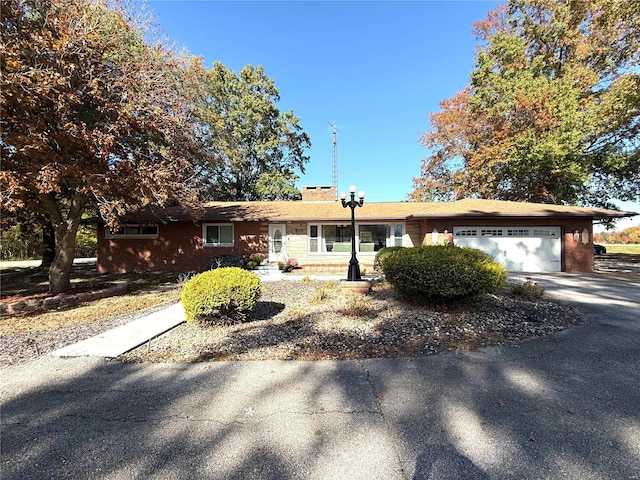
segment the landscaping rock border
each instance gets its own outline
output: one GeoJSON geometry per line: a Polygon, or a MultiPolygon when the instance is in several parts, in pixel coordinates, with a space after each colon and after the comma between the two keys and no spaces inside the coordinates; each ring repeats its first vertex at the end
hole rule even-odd
{"type": "Polygon", "coordinates": [[[11,315],[15,314],[50,310],[61,308],[69,308],[84,302],[125,294],[128,289],[128,282],[116,282],[99,289],[90,291],[75,293],[62,293],[54,296],[44,297],[39,297],[0,304],[0,315],[11,315]]]}

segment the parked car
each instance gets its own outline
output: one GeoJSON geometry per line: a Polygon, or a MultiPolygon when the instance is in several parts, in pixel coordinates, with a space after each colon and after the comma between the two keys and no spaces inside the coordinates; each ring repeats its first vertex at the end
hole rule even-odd
{"type": "Polygon", "coordinates": [[[606,254],[607,251],[605,246],[599,244],[595,244],[593,245],[594,249],[594,254],[597,255],[602,255],[606,254]]]}

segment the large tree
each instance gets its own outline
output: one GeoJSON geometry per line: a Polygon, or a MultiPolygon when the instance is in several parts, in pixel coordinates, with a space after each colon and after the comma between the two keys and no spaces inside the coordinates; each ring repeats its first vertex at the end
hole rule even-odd
{"type": "Polygon", "coordinates": [[[285,173],[275,170],[261,174],[258,178],[255,188],[257,194],[261,200],[270,201],[285,201],[300,200],[302,197],[300,189],[295,184],[299,177],[294,172],[285,173]]]}
{"type": "Polygon", "coordinates": [[[476,36],[481,42],[469,85],[450,99],[441,102],[441,111],[430,114],[431,130],[422,135],[420,142],[429,149],[429,155],[423,160],[421,176],[415,179],[411,198],[417,200],[452,199],[466,196],[551,203],[578,203],[605,206],[609,198],[634,199],[640,197],[640,48],[640,3],[611,0],[575,1],[539,0],[514,0],[495,10],[475,26],[476,36]]]}
{"type": "MultiPolygon", "coordinates": [[[[200,174],[209,187],[204,192],[204,199],[226,201],[259,200],[271,198],[268,191],[283,185],[290,191],[297,178],[295,170],[304,171],[304,167],[310,158],[304,152],[310,145],[310,139],[299,124],[299,119],[290,111],[280,111],[276,104],[281,99],[273,80],[266,75],[262,66],[255,67],[247,65],[237,74],[217,61],[206,75],[206,93],[201,115],[206,118],[209,126],[208,137],[210,155],[200,163],[200,174]]],[[[285,198],[291,198],[290,193],[286,193],[285,198]]]]}
{"type": "Polygon", "coordinates": [[[54,227],[56,254],[49,270],[50,292],[55,293],[69,289],[75,238],[83,213],[91,206],[96,206],[110,228],[115,228],[124,212],[177,201],[196,214],[198,192],[193,181],[194,170],[187,158],[200,152],[192,115],[194,84],[190,82],[190,70],[200,68],[197,60],[175,54],[160,44],[147,44],[143,27],[120,3],[108,4],[106,0],[5,0],[0,11],[2,77],[0,85],[2,111],[0,145],[2,157],[2,206],[4,210],[31,209],[46,212],[54,227]]]}

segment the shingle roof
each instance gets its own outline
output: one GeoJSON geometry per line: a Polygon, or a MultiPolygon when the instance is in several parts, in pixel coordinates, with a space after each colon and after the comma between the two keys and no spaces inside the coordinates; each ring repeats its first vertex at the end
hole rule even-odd
{"type": "MultiPolygon", "coordinates": [[[[235,204],[214,202],[205,204],[206,212],[202,221],[221,219],[236,220],[303,221],[341,221],[350,218],[350,209],[342,207],[341,202],[323,202],[282,201],[278,202],[240,202],[235,204]]],[[[415,211],[418,204],[405,202],[397,202],[379,203],[365,202],[363,206],[357,208],[356,215],[359,220],[405,219],[415,211]]]]}
{"type": "MultiPolygon", "coordinates": [[[[464,199],[451,202],[366,202],[356,210],[356,216],[359,221],[374,220],[403,220],[413,218],[464,217],[474,216],[511,217],[533,216],[537,217],[562,216],[572,216],[591,217],[595,219],[613,218],[636,215],[635,213],[611,210],[558,205],[474,199],[464,199]]],[[[204,221],[228,220],[233,221],[338,221],[350,219],[350,210],[343,208],[340,202],[320,202],[283,201],[279,202],[213,202],[205,204],[206,212],[202,219],[204,221]]]]}
{"type": "Polygon", "coordinates": [[[431,203],[426,210],[418,211],[412,217],[417,218],[461,216],[467,217],[471,216],[528,217],[547,217],[570,216],[591,217],[595,219],[615,218],[638,215],[637,213],[587,207],[578,207],[561,205],[478,199],[464,199],[452,202],[443,202],[431,203]]]}
{"type": "MultiPolygon", "coordinates": [[[[547,204],[476,199],[465,199],[451,202],[366,202],[356,210],[357,221],[402,220],[424,218],[461,217],[554,217],[569,216],[590,217],[594,219],[616,218],[637,215],[633,212],[547,204]]],[[[205,213],[199,220],[203,222],[238,221],[341,221],[350,220],[350,209],[342,207],[341,202],[265,201],[252,202],[211,202],[204,204],[205,213]]],[[[184,210],[179,207],[172,207],[149,214],[132,216],[128,220],[158,219],[164,222],[182,222],[191,220],[184,210]]]]}

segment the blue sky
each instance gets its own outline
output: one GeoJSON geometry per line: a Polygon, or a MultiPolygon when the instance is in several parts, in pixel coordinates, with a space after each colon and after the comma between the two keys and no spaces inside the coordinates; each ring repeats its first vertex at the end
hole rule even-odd
{"type": "MultiPolygon", "coordinates": [[[[294,111],[311,140],[310,159],[298,185],[330,185],[332,181],[332,139],[330,123],[334,122],[338,129],[338,189],[345,192],[352,183],[365,192],[367,201],[401,201],[412,189],[412,178],[420,174],[420,164],[427,151],[418,144],[420,133],[429,129],[428,114],[439,110],[439,101],[450,97],[467,84],[472,69],[476,42],[471,32],[473,23],[484,18],[500,2],[488,1],[259,1],[151,1],[148,5],[157,18],[159,28],[175,43],[204,58],[208,69],[216,60],[237,72],[246,64],[262,65],[280,91],[279,109],[294,111]]],[[[640,212],[640,204],[622,206],[640,212]]]]}

